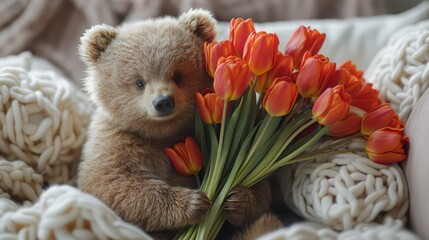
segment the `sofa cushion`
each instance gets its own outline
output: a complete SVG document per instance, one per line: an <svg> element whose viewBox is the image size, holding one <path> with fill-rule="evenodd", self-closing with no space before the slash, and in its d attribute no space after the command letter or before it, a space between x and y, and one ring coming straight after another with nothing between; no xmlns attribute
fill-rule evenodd
<svg viewBox="0 0 429 240"><path fill-rule="evenodd" d="M429 210L428 206L429 198L429 189L428 185L429 181L429 159L428 154L429 132L429 91L425 91L425 92L414 108L406 125L405 133L410 139L408 158L403 165L405 174L408 182L410 197L410 208L409 212L411 228L423 239L429 239L429 230L428 226L429 218Z"/></svg>

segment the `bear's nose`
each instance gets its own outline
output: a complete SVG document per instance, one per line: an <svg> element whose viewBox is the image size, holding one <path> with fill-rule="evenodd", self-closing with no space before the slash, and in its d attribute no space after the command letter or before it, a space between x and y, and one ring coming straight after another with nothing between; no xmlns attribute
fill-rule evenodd
<svg viewBox="0 0 429 240"><path fill-rule="evenodd" d="M156 97L153 101L153 105L154 107L160 114L165 115L170 114L173 110L175 106L175 101L173 97L171 96L158 96L160 97Z"/></svg>

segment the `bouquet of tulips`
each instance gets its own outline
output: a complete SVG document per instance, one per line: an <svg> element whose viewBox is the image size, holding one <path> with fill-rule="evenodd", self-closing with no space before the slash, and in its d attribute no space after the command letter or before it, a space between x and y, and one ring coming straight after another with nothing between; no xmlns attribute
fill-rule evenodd
<svg viewBox="0 0 429 240"><path fill-rule="evenodd" d="M237 186L250 187L277 169L289 164L348 151L365 150L373 161L386 164L405 160L408 138L403 136L404 123L398 119L398 114L387 104L381 104L377 90L363 80L363 71L358 71L351 61L338 65L325 56L318 53L325 39L326 35L308 27L300 26L294 33L286 45L284 52L278 50L279 40L277 34L262 32L256 32L251 19L231 19L229 40L219 42L205 43L204 50L207 72L214 79L213 88L196 94L197 110L195 128L195 138L188 137L184 143L178 143L172 148L167 148L166 152L178 172L185 175L195 175L198 181L202 178L200 188L213 203L212 208L204 222L179 232L175 239L215 239L225 220L222 212L224 203L230 191ZM368 139L366 149L354 149L342 150L334 147L348 142L358 136L362 136ZM312 151L308 151L312 145L319 141L322 137L339 139L326 147ZM203 165L203 173L198 174Z"/></svg>

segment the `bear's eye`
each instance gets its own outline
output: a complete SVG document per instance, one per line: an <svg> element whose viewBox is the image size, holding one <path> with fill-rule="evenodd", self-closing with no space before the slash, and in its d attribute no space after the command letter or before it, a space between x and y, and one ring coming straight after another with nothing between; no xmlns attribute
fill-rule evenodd
<svg viewBox="0 0 429 240"><path fill-rule="evenodd" d="M179 72L175 72L173 76L173 80L178 86L182 81L182 76Z"/></svg>
<svg viewBox="0 0 429 240"><path fill-rule="evenodd" d="M144 84L143 80L139 79L136 81L136 85L137 89L141 90L142 88L143 90Z"/></svg>

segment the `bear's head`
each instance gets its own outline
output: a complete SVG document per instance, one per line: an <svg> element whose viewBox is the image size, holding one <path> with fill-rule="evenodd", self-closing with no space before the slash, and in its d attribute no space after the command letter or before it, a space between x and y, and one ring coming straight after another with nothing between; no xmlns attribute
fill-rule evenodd
<svg viewBox="0 0 429 240"><path fill-rule="evenodd" d="M202 10L191 10L176 18L168 17L125 24L116 28L106 25L97 25L88 30L81 39L79 51L81 58L88 66L88 76L85 80L85 86L92 100L111 122L121 129L136 132L150 138L168 138L175 135L179 135L192 129L195 111L195 93L211 85L211 81L206 72L203 51L203 45L205 41L213 41L216 34L215 27L216 23L209 12Z"/></svg>

